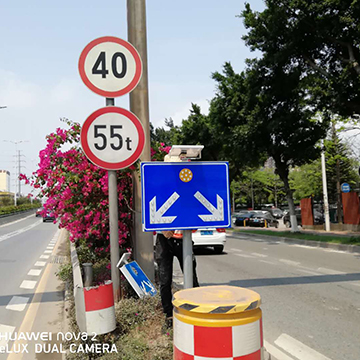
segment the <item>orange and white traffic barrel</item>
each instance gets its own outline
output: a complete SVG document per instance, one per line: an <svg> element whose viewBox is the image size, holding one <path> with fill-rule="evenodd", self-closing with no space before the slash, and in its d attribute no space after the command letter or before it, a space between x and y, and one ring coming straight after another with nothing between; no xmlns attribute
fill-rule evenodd
<svg viewBox="0 0 360 360"><path fill-rule="evenodd" d="M259 294L251 290L230 286L209 286L182 290L175 293L173 301L174 309L174 360L220 359L225 360L264 360L262 320L262 312L260 308L261 299Z"/></svg>

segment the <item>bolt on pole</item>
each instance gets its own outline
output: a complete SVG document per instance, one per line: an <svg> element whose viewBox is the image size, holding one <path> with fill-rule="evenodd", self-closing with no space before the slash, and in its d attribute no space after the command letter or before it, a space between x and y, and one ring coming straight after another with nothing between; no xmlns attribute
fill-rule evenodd
<svg viewBox="0 0 360 360"><path fill-rule="evenodd" d="M149 102L148 91L147 35L146 28L146 0L127 0L128 40L137 50L142 60L143 69L141 79L138 85L130 94L130 111L134 113L139 119L143 125L145 133L145 144L144 149L140 157L141 161L151 161L150 148ZM133 172L133 188L134 218L134 251L135 259L148 277L152 282L154 279L154 262L152 233L146 233L142 231L141 204L141 191L140 176L137 172Z"/></svg>
<svg viewBox="0 0 360 360"><path fill-rule="evenodd" d="M118 224L118 204L117 181L117 175L115 170L108 170L108 181L109 203L109 212L110 234L110 247L111 269L111 279L113 283L114 301L117 302L120 300L120 273L116 265L120 259L119 243ZM106 98L106 106L114 106L115 102L113 98Z"/></svg>

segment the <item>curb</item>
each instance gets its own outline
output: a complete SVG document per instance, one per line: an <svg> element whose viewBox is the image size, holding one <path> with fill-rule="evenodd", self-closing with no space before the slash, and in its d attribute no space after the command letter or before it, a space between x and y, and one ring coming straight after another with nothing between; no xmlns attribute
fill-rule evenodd
<svg viewBox="0 0 360 360"><path fill-rule="evenodd" d="M294 239L283 237L278 237L264 234L264 235L260 234L256 234L244 232L231 231L226 234L236 237L241 238L237 235L246 235L252 237L260 237L264 238L264 240L272 242L279 242L288 244L293 245L291 244L310 246L308 247L324 248L342 251L344 252L360 254L360 246L356 245L342 244L323 242L314 240L310 240Z"/></svg>

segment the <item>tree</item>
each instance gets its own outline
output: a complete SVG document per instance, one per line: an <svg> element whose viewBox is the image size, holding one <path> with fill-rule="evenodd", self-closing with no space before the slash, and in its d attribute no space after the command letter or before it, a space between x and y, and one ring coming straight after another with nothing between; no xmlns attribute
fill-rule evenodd
<svg viewBox="0 0 360 360"><path fill-rule="evenodd" d="M318 141L325 136L328 123L321 118L315 117L312 109L306 105L306 93L307 85L301 77L301 72L297 68L287 69L280 63L272 64L263 59L248 61L248 69L241 74L236 74L229 63L225 64L223 74L214 73L213 77L217 83L217 90L215 98L211 101L209 117L213 123L222 128L223 141L232 145L228 148L232 153L234 158L242 157L250 162L259 162L266 158L272 157L275 163L276 173L284 183L284 188L292 217L293 231L297 230L293 197L289 181L289 169L306 163L318 157L320 152Z"/></svg>
<svg viewBox="0 0 360 360"><path fill-rule="evenodd" d="M250 49L260 51L268 63L283 63L283 68L289 70L296 68L302 70L300 75L308 84L308 103L315 107L320 111L339 114L345 117L360 115L360 2L352 0L305 1L301 0L265 0L266 7L263 12L254 12L248 2L242 15L246 27L250 31L243 37Z"/></svg>

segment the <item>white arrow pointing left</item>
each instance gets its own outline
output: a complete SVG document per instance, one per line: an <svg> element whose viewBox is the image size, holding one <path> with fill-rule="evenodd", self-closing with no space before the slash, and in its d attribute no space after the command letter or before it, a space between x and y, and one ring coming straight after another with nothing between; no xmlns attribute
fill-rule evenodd
<svg viewBox="0 0 360 360"><path fill-rule="evenodd" d="M204 222L221 221L225 220L224 219L224 211L223 200L217 193L217 208L215 208L198 190L194 195L195 198L210 212L211 212L211 215L198 215Z"/></svg>
<svg viewBox="0 0 360 360"><path fill-rule="evenodd" d="M169 224L173 222L176 218L177 216L166 217L162 216L174 203L180 196L175 192L166 200L166 202L159 208L161 209L157 210L156 201L156 196L151 200L149 204L150 210L150 224Z"/></svg>

